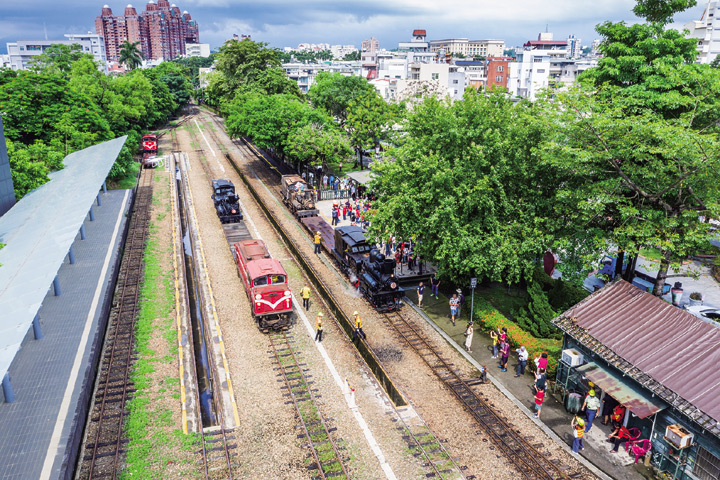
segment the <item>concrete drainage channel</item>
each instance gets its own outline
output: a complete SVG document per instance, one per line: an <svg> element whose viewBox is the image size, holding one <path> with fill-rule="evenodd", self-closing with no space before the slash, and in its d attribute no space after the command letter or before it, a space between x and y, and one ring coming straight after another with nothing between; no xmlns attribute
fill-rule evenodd
<svg viewBox="0 0 720 480"><path fill-rule="evenodd" d="M248 180L229 153L224 154L264 213L273 227L310 280L330 310L338 321L340 326L347 336L351 339L354 328L351 321L337 303L327 287L322 281L317 273L287 234L281 227L255 189ZM363 339L357 339L353 344L378 381L394 404L399 407L406 406L407 402L394 384L369 346Z"/></svg>

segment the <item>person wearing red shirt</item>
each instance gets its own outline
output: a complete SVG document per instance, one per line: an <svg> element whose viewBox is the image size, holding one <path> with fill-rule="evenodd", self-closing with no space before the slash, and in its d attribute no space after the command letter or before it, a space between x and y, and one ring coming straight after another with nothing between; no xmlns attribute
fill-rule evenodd
<svg viewBox="0 0 720 480"><path fill-rule="evenodd" d="M538 390L535 396L535 410L534 417L539 419L544 398L545 391L544 388Z"/></svg>

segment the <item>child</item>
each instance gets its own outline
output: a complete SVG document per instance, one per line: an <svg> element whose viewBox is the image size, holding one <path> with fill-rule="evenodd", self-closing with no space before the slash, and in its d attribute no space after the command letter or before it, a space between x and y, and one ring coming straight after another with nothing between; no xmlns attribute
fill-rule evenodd
<svg viewBox="0 0 720 480"><path fill-rule="evenodd" d="M544 388L538 390L535 396L535 412L534 417L539 419L540 417L541 410L545 392Z"/></svg>

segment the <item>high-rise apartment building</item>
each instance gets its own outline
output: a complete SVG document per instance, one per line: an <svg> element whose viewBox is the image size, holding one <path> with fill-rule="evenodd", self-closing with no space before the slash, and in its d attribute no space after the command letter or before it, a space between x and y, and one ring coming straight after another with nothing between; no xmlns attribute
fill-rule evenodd
<svg viewBox="0 0 720 480"><path fill-rule="evenodd" d="M199 43L199 27L187 11L182 12L175 4L170 4L168 0L151 0L146 4L145 11L139 14L131 4L126 7L122 16L115 16L108 4L103 7L100 16L96 17L95 24L97 33L105 38L105 45L108 61L118 61L123 42L127 40L131 43L138 42L145 59L162 59L169 60L186 54L186 44L191 43L195 44Z"/></svg>
<svg viewBox="0 0 720 480"><path fill-rule="evenodd" d="M687 22L684 27L689 31L688 37L698 39L697 48L698 52L697 63L711 63L720 53L720 2L715 0L709 0L700 20Z"/></svg>
<svg viewBox="0 0 720 480"><path fill-rule="evenodd" d="M362 41L361 46L361 51L364 52L376 53L379 49L379 42L376 38L372 37L370 39L366 39Z"/></svg>

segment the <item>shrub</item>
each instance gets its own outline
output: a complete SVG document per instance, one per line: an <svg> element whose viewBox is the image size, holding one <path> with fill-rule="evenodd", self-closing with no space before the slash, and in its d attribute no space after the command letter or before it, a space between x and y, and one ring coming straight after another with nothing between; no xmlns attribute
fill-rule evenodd
<svg viewBox="0 0 720 480"><path fill-rule="evenodd" d="M548 352L548 378L552 378L555 374L557 367L561 352L561 341L552 339L537 339L501 314L484 299L475 297L475 310L478 314L477 318L477 322L482 323L486 329L491 330L499 327L503 327L507 328L509 340L512 348L517 348L523 344L529 352L531 360L544 352ZM534 363L530 360L529 365L534 369Z"/></svg>

